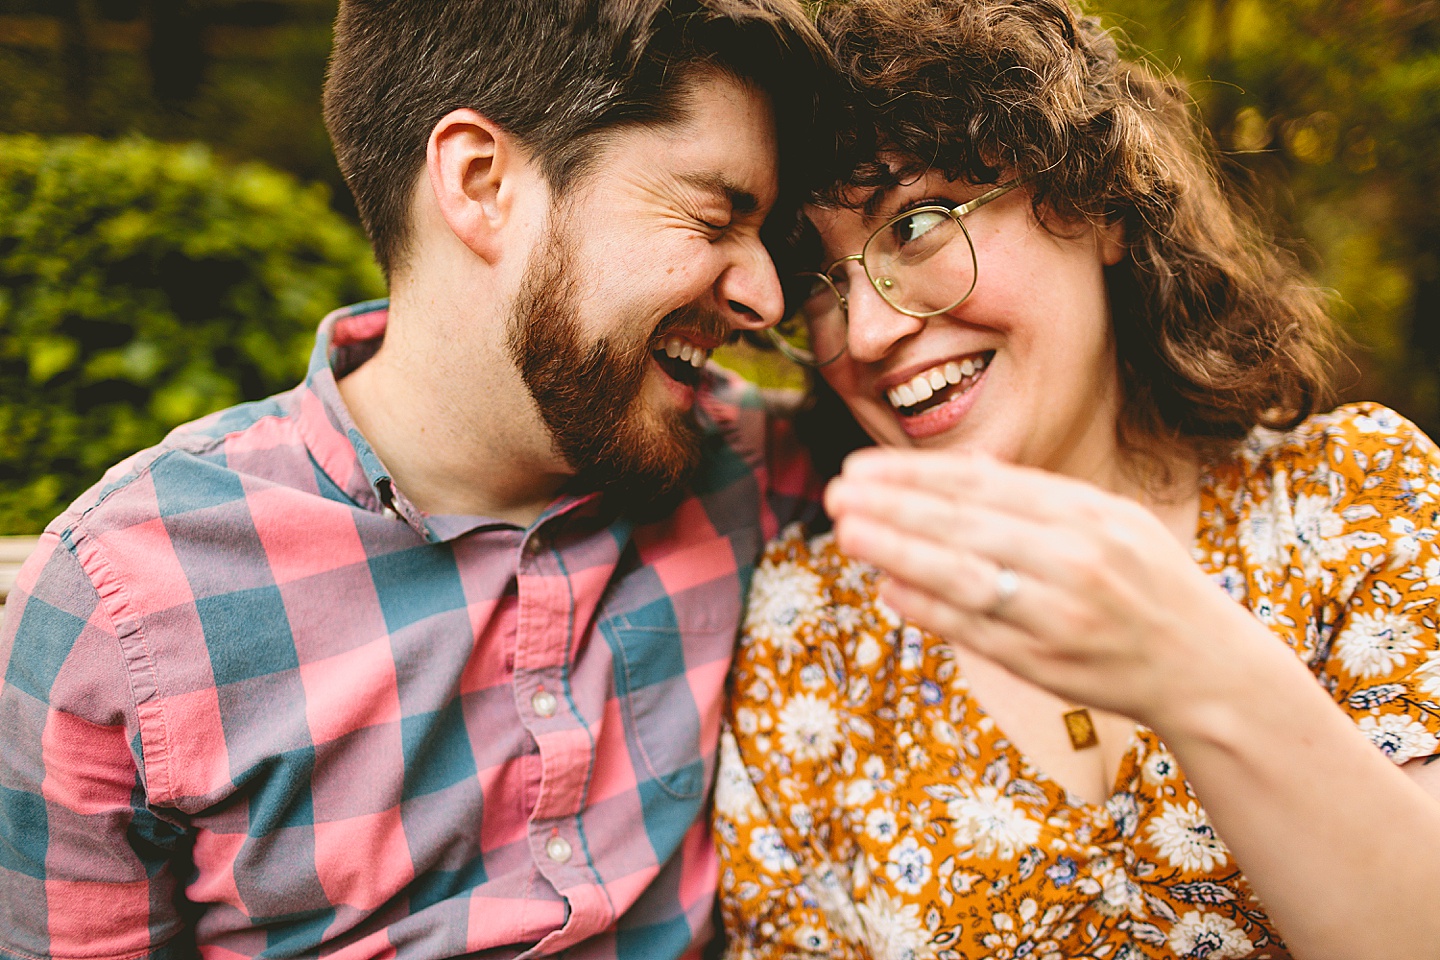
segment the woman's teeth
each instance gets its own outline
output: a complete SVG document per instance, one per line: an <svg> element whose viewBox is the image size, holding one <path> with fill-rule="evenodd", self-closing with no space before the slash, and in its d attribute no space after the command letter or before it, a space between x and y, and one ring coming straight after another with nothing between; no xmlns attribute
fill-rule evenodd
<svg viewBox="0 0 1440 960"><path fill-rule="evenodd" d="M711 352L677 337L670 337L665 341L664 351L667 356L690 364L697 369L703 367Z"/></svg>
<svg viewBox="0 0 1440 960"><path fill-rule="evenodd" d="M964 384L966 388L987 366L990 354L986 354L950 362L934 367L887 391L887 398L893 407L902 412L932 399L935 395L951 386Z"/></svg>

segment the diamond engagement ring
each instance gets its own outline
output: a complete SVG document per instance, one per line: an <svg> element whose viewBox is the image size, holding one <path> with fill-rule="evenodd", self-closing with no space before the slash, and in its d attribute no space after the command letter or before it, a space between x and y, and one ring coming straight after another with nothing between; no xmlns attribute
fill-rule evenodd
<svg viewBox="0 0 1440 960"><path fill-rule="evenodd" d="M1018 574L1002 564L999 568L994 580L994 598L983 614L988 617L997 617L1008 603L1016 594L1020 587L1020 580Z"/></svg>

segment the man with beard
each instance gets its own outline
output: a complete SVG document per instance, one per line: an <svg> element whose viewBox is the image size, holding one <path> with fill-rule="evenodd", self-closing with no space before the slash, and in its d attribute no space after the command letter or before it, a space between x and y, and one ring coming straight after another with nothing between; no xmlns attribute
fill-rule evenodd
<svg viewBox="0 0 1440 960"><path fill-rule="evenodd" d="M391 287L390 302L346 308L324 319L307 380L289 393L207 417L121 464L50 526L12 594L1 645L0 956L13 958L566 956L603 958L692 956L709 937L716 868L705 819L724 681L745 586L761 543L815 497L808 471L752 396L704 362L726 337L778 321L782 294L760 232L781 199L777 165L802 165L825 61L797 0L353 0L341 3L325 111L336 152Z"/></svg>

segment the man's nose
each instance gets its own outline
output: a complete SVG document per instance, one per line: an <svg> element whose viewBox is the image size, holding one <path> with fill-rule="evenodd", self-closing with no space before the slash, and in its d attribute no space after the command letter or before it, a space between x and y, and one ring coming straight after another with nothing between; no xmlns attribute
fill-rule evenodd
<svg viewBox="0 0 1440 960"><path fill-rule="evenodd" d="M737 250L734 261L724 271L718 281L717 296L728 320L735 329L748 330L760 330L774 325L782 319L784 304L780 281L774 264L767 250L758 238L745 238Z"/></svg>

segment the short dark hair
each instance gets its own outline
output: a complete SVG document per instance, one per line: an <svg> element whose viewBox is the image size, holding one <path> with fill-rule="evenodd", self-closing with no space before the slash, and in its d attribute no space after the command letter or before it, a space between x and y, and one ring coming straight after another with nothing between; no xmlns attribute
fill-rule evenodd
<svg viewBox="0 0 1440 960"><path fill-rule="evenodd" d="M782 158L803 170L797 151L808 147L829 58L800 0L341 0L324 97L325 119L341 168L379 262L389 276L403 261L408 240L411 192L425 160L427 138L436 123L453 109L472 108L517 138L533 154L552 189L562 193L582 179L604 133L627 125L675 123L686 118L685 84L706 68L728 74L769 96L776 116Z"/></svg>
<svg viewBox="0 0 1440 960"><path fill-rule="evenodd" d="M1182 439L1225 446L1258 425L1288 429L1332 398L1328 372L1338 336L1319 289L1260 226L1258 218L1222 185L1211 144L1180 84L1120 55L1115 38L1068 0L852 0L823 3L817 20L850 90L839 138L842 149L832 186L816 193L822 203L846 204L856 188L887 187L928 169L983 184L1002 176L1025 176L1037 216L1047 211L1065 221L1122 224L1129 254L1107 273L1122 386L1125 392L1119 439L1132 449L1157 440Z"/></svg>

